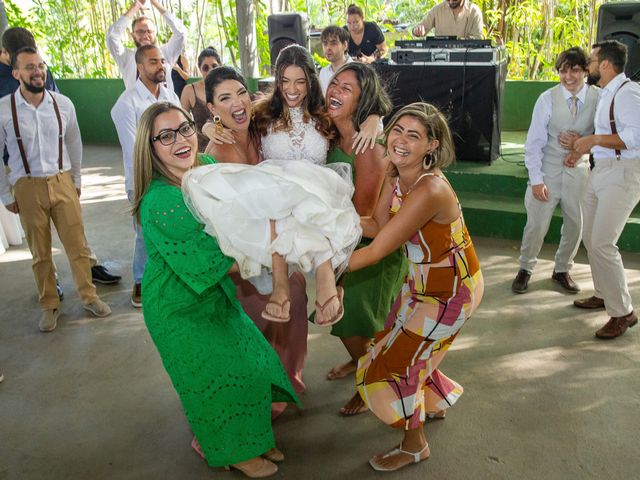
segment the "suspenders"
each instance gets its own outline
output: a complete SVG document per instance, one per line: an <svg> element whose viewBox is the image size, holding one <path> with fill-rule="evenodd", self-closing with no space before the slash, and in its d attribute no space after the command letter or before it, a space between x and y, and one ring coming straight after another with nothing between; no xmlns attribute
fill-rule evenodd
<svg viewBox="0 0 640 480"><path fill-rule="evenodd" d="M613 134L617 134L617 130L614 117L614 106L615 96L618 92L625 84L630 82L630 80L626 80L620 85L614 94L610 105L609 114L610 127ZM616 159L619 160L621 155L621 151L615 148Z"/></svg>
<svg viewBox="0 0 640 480"><path fill-rule="evenodd" d="M15 97L15 91L11 96L11 108L14 130L25 172L28 177L31 174L26 155L24 146L20 132ZM61 173L63 170L63 144L62 121L58 105L54 97L51 92L47 91L51 97L58 124L58 168Z"/></svg>

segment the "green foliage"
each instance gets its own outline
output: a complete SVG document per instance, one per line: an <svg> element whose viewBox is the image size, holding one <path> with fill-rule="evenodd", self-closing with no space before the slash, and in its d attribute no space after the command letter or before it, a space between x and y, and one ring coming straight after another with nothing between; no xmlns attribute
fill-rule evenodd
<svg viewBox="0 0 640 480"><path fill-rule="evenodd" d="M486 36L505 45L509 53L509 77L516 79L557 79L553 68L557 54L570 46L587 46L594 41L597 10L604 0L474 0L483 11ZM133 0L32 0L33 7L28 10L21 8L16 0L4 0L10 26L21 26L32 30L55 75L59 77L92 77L119 76L105 43L105 34L108 27L131 6ZM349 4L354 3L362 7L367 19L388 26L387 42L392 48L396 38L409 38L408 32L396 32L392 25L403 23L413 25L420 21L429 9L442 0L281 0L254 0L256 19L256 36L261 75L268 75L270 62L267 25L271 4L285 4L288 11L307 13L311 26L320 29L329 24L345 25L345 12ZM162 0L163 4L183 20L189 31L186 50L191 65L195 65L195 59L202 48L212 44L218 49L225 63L239 66L238 32L234 0ZM150 9L150 14L159 26L159 41L167 41L171 34L154 10Z"/></svg>

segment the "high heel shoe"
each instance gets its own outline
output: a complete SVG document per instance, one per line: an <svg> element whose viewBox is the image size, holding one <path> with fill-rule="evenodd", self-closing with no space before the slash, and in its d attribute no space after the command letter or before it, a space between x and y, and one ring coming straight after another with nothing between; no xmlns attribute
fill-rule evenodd
<svg viewBox="0 0 640 480"><path fill-rule="evenodd" d="M241 471L246 477L253 478L264 478L269 477L278 472L278 468L276 464L260 456L243 462L225 467L228 472L231 468Z"/></svg>

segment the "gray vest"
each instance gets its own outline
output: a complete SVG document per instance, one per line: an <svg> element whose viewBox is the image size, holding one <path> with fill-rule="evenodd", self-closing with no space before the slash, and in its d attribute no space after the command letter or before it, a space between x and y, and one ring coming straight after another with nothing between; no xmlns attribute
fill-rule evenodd
<svg viewBox="0 0 640 480"><path fill-rule="evenodd" d="M594 122L595 112L598 100L598 89L592 86L588 86L585 101L575 119L572 118L568 103L563 94L560 84L551 89L552 113L547 129L548 135L547 143L543 149L542 172L547 176L561 175L563 171L571 172L572 168L564 167L563 162L565 157L568 152L559 144L558 137L563 131L572 130L583 136L592 134L594 130ZM584 155L581 167L577 166L574 168L585 168L586 158Z"/></svg>

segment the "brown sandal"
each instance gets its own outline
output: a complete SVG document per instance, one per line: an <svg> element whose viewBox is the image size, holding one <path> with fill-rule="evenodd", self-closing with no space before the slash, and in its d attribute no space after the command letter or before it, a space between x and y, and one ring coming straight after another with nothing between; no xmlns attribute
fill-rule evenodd
<svg viewBox="0 0 640 480"><path fill-rule="evenodd" d="M290 321L290 315L284 316L279 316L270 314L266 309L261 312L261 317L266 320L272 321L274 322L285 323ZM286 299L281 303L274 301L270 301L266 304L268 305L272 304L278 306L283 313L285 305L289 304L289 311L290 309L290 299Z"/></svg>
<svg viewBox="0 0 640 480"><path fill-rule="evenodd" d="M334 300L336 299L339 301L340 307L333 318L332 318L327 322L321 323L317 322L317 326L331 326L335 324L343 318L344 312L343 303L344 293L344 289L340 286L336 287L337 293L325 301L322 305L318 303L318 301L315 302L316 310L319 311L320 315L323 316L324 309Z"/></svg>

